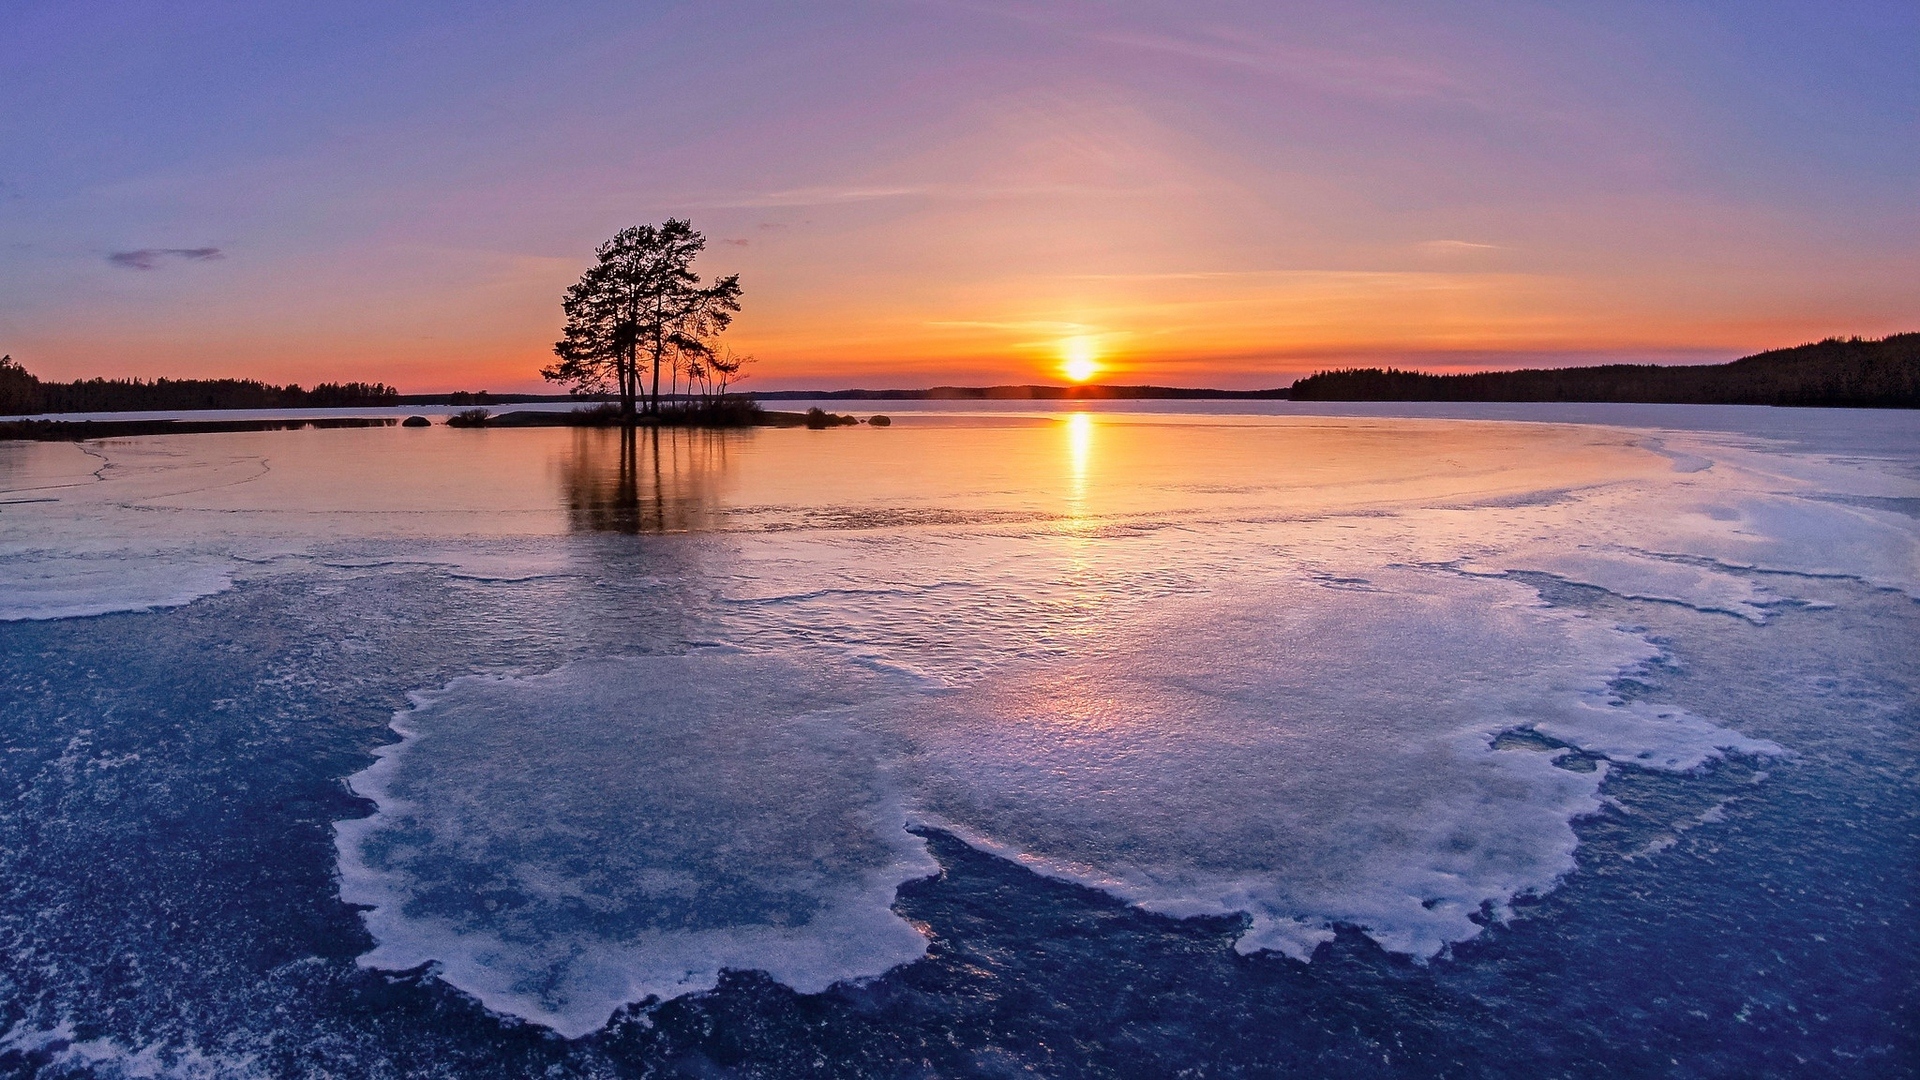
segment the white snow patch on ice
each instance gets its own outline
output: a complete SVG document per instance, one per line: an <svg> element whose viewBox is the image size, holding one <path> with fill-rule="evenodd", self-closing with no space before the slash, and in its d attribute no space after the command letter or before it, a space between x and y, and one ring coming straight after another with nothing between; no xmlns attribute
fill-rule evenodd
<svg viewBox="0 0 1920 1080"><path fill-rule="evenodd" d="M924 954L925 939L890 909L897 884L938 870L876 777L874 755L841 719L856 704L912 688L909 681L874 669L707 650L698 654L584 662L528 679L466 677L426 695L393 722L404 737L350 783L380 807L374 817L337 824L342 899L373 907L363 916L378 945L361 963L400 970L432 961L439 976L495 1009L544 1024L570 1038L596 1030L623 1004L712 988L724 968L759 969L804 992L879 973Z"/></svg>
<svg viewBox="0 0 1920 1080"><path fill-rule="evenodd" d="M76 618L116 612L146 611L180 606L232 587L236 565L232 560L213 557L144 558L133 554L62 555L39 553L0 558L0 621Z"/></svg>
<svg viewBox="0 0 1920 1080"><path fill-rule="evenodd" d="M1652 768L1688 768L1727 748L1760 753L1774 748L1674 710L1618 702L1607 686L1656 654L1637 636L1539 604L1533 591L1513 581L1381 569L1372 576L1380 591L1343 593L1302 584L1193 605L1180 618L1119 632L1085 655L904 707L888 726L910 745L900 784L918 795L917 812L987 849L1173 915L1250 912L1254 922L1238 946L1305 956L1339 924L1358 925L1388 949L1424 957L1480 933L1479 912L1501 915L1514 895L1548 890L1573 864L1573 818L1595 811L1602 772L1556 768L1555 755L1492 748L1498 732L1528 725L1584 749Z"/></svg>
<svg viewBox="0 0 1920 1080"><path fill-rule="evenodd" d="M1510 570L1524 570L1548 574L1568 582L1598 588L1625 598L1677 603L1703 611L1730 614L1761 624L1768 619L1767 605L1780 599L1751 579L1714 566L1623 549L1582 547L1569 550L1535 549L1505 557L1495 567L1471 563L1461 568L1472 573L1501 573Z"/></svg>
<svg viewBox="0 0 1920 1080"><path fill-rule="evenodd" d="M1533 723L1533 730L1581 749L1602 754L1615 761L1659 770L1682 771L1693 769L1729 751L1752 755L1782 756L1786 751L1773 741L1750 738L1672 706L1638 702L1584 700L1574 707Z"/></svg>

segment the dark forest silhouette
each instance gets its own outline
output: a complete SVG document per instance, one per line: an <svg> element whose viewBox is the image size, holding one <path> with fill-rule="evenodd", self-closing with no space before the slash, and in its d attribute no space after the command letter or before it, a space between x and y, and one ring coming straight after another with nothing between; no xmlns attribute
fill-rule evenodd
<svg viewBox="0 0 1920 1080"><path fill-rule="evenodd" d="M398 405L398 390L382 383L323 383L307 390L296 384L278 386L254 380L233 379L193 380L88 379L67 383L43 382L9 357L0 357L0 416L45 413L267 408L332 408Z"/></svg>
<svg viewBox="0 0 1920 1080"><path fill-rule="evenodd" d="M1696 366L1620 365L1442 375L1376 368L1322 372L1293 383L1293 400L1345 401L1362 400L1678 403L1920 408L1920 333L1906 333L1879 340L1838 339L1764 352L1725 364Z"/></svg>

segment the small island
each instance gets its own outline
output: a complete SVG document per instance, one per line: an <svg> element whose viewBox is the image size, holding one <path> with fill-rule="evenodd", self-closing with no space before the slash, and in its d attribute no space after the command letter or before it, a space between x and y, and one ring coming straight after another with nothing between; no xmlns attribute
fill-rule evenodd
<svg viewBox="0 0 1920 1080"><path fill-rule="evenodd" d="M860 417L830 413L815 406L803 413L766 410L750 399L732 397L716 402L687 402L667 405L657 413L630 418L613 405L605 404L567 411L523 410L497 414L483 408L465 410L448 418L445 426L459 428L591 427L637 426L724 428L753 427L803 427L816 430L861 424ZM869 422L875 426L888 426L891 422L887 416L874 416Z"/></svg>

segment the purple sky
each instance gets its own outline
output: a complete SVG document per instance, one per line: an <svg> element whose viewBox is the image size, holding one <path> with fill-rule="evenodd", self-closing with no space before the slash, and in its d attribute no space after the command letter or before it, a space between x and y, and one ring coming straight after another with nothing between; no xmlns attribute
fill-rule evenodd
<svg viewBox="0 0 1920 1080"><path fill-rule="evenodd" d="M1095 357L1101 380L1275 386L1315 368L1368 362L1437 368L1638 359L1715 360L1825 336L1920 330L1920 3L1195 4L500 5L84 4L0 2L0 348L42 376L246 374L278 380L381 379L411 390L533 388L559 326L559 297L602 239L624 225L686 215L713 240L701 268L741 274L747 302L732 343L758 358L753 386L1057 381L1066 356Z"/></svg>

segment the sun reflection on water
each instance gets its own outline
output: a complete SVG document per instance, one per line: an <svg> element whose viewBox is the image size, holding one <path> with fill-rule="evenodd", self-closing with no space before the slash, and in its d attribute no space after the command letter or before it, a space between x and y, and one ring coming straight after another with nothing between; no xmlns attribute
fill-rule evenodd
<svg viewBox="0 0 1920 1080"><path fill-rule="evenodd" d="M1091 413L1079 412L1071 414L1067 419L1068 453L1071 516L1077 526L1086 515L1085 508L1088 470L1093 449L1094 421Z"/></svg>
<svg viewBox="0 0 1920 1080"><path fill-rule="evenodd" d="M1089 474L1094 453L1095 421L1090 413L1076 412L1066 417L1067 455L1066 519L1063 535L1065 557L1061 583L1067 590L1065 597L1071 612L1063 628L1080 633L1088 632L1093 624L1092 617L1101 600L1097 589L1087 586L1096 575L1095 540L1091 533L1093 518L1088 505Z"/></svg>

